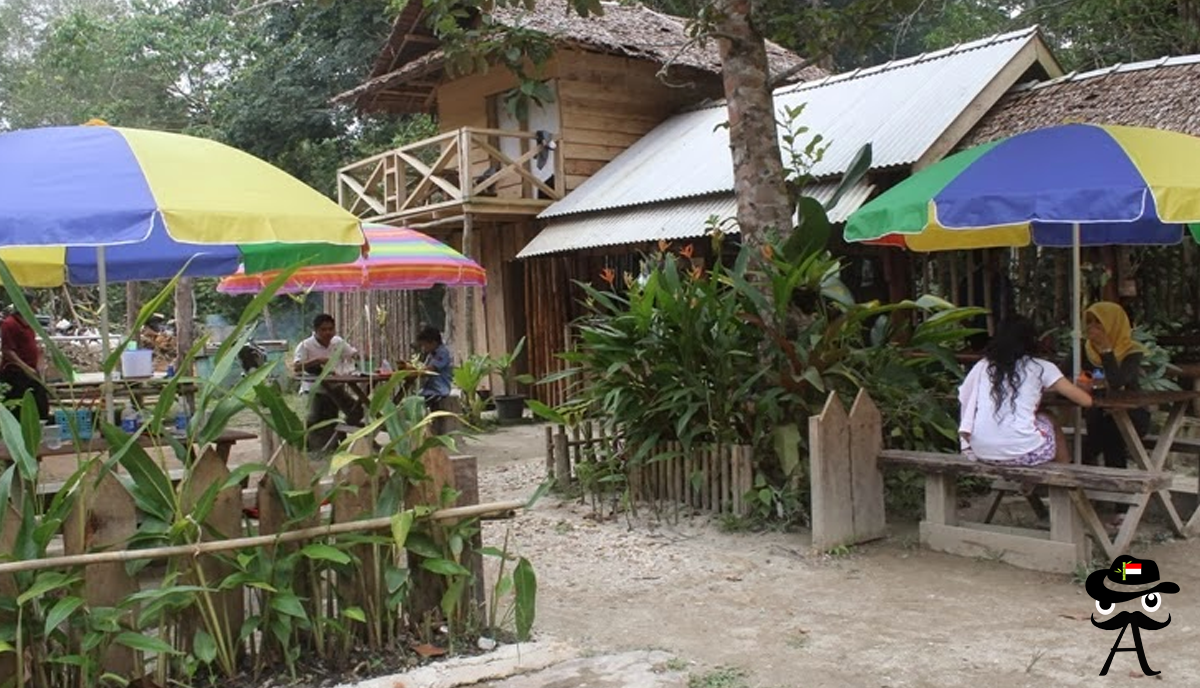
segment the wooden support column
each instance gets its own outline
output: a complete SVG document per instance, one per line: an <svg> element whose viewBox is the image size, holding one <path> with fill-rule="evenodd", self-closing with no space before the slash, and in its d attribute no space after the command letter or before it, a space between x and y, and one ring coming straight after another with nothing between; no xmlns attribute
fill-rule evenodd
<svg viewBox="0 0 1200 688"><path fill-rule="evenodd" d="M459 497L454 507L473 506L479 504L478 467L477 457L471 456L455 456L450 459L453 471L455 489L459 492ZM486 607L486 598L482 549L482 533L477 531L470 541L470 557L461 563L472 572L472 583L469 603L472 607L472 612L477 613L482 620Z"/></svg>
<svg viewBox="0 0 1200 688"><path fill-rule="evenodd" d="M464 313L468 355L474 355L476 351L476 336L475 307L476 291L474 287L465 288L466 296ZM463 226L462 251L463 255L470 259L475 259L473 247L475 239L473 235L473 217L472 213L465 213L463 220Z"/></svg>
<svg viewBox="0 0 1200 688"><path fill-rule="evenodd" d="M126 283L125 288L126 294L125 298L126 302L126 310L125 314L126 330L132 336L138 335L134 331L138 315L142 305L139 282L131 281Z"/></svg>
<svg viewBox="0 0 1200 688"><path fill-rule="evenodd" d="M177 360L190 350L194 342L194 332L195 308L193 279L189 277L179 279L176 285L175 295L176 301L175 317L176 321L176 342ZM191 371L180 371L186 374Z"/></svg>

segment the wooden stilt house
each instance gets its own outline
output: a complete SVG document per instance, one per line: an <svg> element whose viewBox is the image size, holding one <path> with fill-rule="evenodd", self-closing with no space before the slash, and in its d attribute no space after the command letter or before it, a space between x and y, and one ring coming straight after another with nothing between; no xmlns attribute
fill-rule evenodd
<svg viewBox="0 0 1200 688"><path fill-rule="evenodd" d="M541 303L565 297L566 273L561 282L536 280L516 254L542 229L536 215L574 191L592 175L680 109L721 95L719 58L714 45L695 46L686 35L684 21L640 6L605 2L605 15L587 20L569 12L563 0L540 0L535 11L498 7L494 16L504 23L542 32L553 39L554 53L540 71L554 98L532 106L520 120L504 105L505 95L518 84L515 75L501 66L463 76L447 73L446 57L426 23L422 1L412 0L402 11L369 81L334 99L371 113L431 113L437 117L439 135L348 164L338 172L339 202L366 220L417 228L459 248L485 266L490 281L484 290L447 290L447 338L460 358L472 352L504 353L526 335L531 351L542 351L546 335ZM778 72L802 65L799 57L774 45L769 48L772 68ZM821 70L809 66L798 73L796 79L823 76ZM562 342L563 332L556 332L552 341Z"/></svg>

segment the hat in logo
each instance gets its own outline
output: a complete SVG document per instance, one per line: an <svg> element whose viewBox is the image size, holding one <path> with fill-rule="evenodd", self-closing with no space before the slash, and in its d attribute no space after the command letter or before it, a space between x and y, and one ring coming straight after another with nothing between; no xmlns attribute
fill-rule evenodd
<svg viewBox="0 0 1200 688"><path fill-rule="evenodd" d="M1129 556L1121 556L1116 558L1107 570L1098 570L1091 573L1086 580L1085 587L1090 596L1101 603L1114 604L1131 600L1152 593L1178 593L1180 589L1177 584L1170 582L1161 582L1148 590L1142 586L1160 581L1158 565L1152 560L1144 560ZM1121 589L1127 586L1138 586L1137 590ZM1118 587L1116 588L1105 585L1105 580Z"/></svg>

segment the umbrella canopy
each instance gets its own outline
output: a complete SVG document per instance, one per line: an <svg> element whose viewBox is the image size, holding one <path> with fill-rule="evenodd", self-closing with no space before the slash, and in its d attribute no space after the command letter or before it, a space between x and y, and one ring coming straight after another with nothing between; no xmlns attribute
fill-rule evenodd
<svg viewBox="0 0 1200 688"><path fill-rule="evenodd" d="M365 241L357 218L321 194L286 173L253 156L215 141L167 132L87 125L21 130L0 135L0 244L0 255L24 286L43 287L101 283L101 261L109 281L127 281L172 278L186 266L186 276L224 276L243 265L252 272L282 268L305 259L314 264L354 261Z"/></svg>
<svg viewBox="0 0 1200 688"><path fill-rule="evenodd" d="M482 267L449 246L415 230L367 223L362 227L369 244L369 254L352 263L306 267L297 270L279 291L285 293L308 291L343 292L426 289L438 284L449 286L485 286L486 274ZM237 274L221 279L217 291L229 294L257 293L277 275L273 272L247 275L240 269Z"/></svg>
<svg viewBox="0 0 1200 688"><path fill-rule="evenodd" d="M1078 245L1147 245L1179 243L1187 230L1200 241L1200 137L1155 129L1107 125L1069 124L1037 130L977 146L949 157L905 180L858 210L846 222L846 241L893 244L921 251L1023 246L1032 243L1045 246L1073 246L1076 226L1079 231Z"/></svg>
<svg viewBox="0 0 1200 688"><path fill-rule="evenodd" d="M908 178L855 212L846 222L846 241L892 244L923 251L1038 245L1071 247L1074 284L1072 304L1073 372L1077 377L1081 369L1080 247L1086 245L1147 245L1180 243L1186 231L1200 239L1200 138L1174 132L1146 128L1087 124L1068 124L1029 132L962 151ZM1079 462L1081 443L1075 443L1075 459ZM1077 409L1075 427L1081 427Z"/></svg>

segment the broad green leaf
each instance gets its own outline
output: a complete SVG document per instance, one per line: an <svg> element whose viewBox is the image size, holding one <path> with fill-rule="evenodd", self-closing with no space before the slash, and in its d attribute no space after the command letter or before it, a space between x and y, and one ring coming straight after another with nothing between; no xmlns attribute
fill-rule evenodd
<svg viewBox="0 0 1200 688"><path fill-rule="evenodd" d="M32 600L40 598L51 592L78 583L80 578L57 572L41 572L35 579L33 585L17 597L17 606L23 606Z"/></svg>
<svg viewBox="0 0 1200 688"><path fill-rule="evenodd" d="M51 632L64 622L68 620L71 615L84 604L84 599L74 596L67 596L58 601L47 614L45 623L44 632L46 636L50 636Z"/></svg>
<svg viewBox="0 0 1200 688"><path fill-rule="evenodd" d="M414 512L410 509L393 515L391 521L391 529L393 540L398 548L405 548L414 519Z"/></svg>
<svg viewBox="0 0 1200 688"><path fill-rule="evenodd" d="M210 664L216 659L217 653L217 646L213 638L205 630L200 630L193 636L193 651L197 659L206 664Z"/></svg>
<svg viewBox="0 0 1200 688"><path fill-rule="evenodd" d="M522 557L515 568L513 574L515 597L515 613L517 637L522 642L529 640L536 613L537 580L532 566L526 558Z"/></svg>
<svg viewBox="0 0 1200 688"><path fill-rule="evenodd" d="M147 635L129 632L124 632L117 635L113 642L139 651L165 655L177 655L181 653L159 638Z"/></svg>
<svg viewBox="0 0 1200 688"><path fill-rule="evenodd" d="M338 564L348 564L351 560L350 556L334 547L326 544L316 543L312 543L301 549L300 553L304 556L310 559L328 561Z"/></svg>
<svg viewBox="0 0 1200 688"><path fill-rule="evenodd" d="M417 532L410 532L406 540L405 549L422 557L429 558L438 558L442 556L442 551L425 533Z"/></svg>
<svg viewBox="0 0 1200 688"><path fill-rule="evenodd" d="M308 619L307 614L300 600L295 594L289 593L282 593L271 596L270 604L271 608L285 615L301 619Z"/></svg>
<svg viewBox="0 0 1200 688"><path fill-rule="evenodd" d="M801 440L800 428L793 423L776 427L773 436L775 453L779 460L785 476L791 477L800 462Z"/></svg>
<svg viewBox="0 0 1200 688"><path fill-rule="evenodd" d="M352 620L362 623L366 623L366 616L364 611L359 607L350 607L343 610L343 615Z"/></svg>
<svg viewBox="0 0 1200 688"><path fill-rule="evenodd" d="M421 561L421 567L430 572L445 576L470 576L470 571L459 564L446 559L436 558L428 558Z"/></svg>

